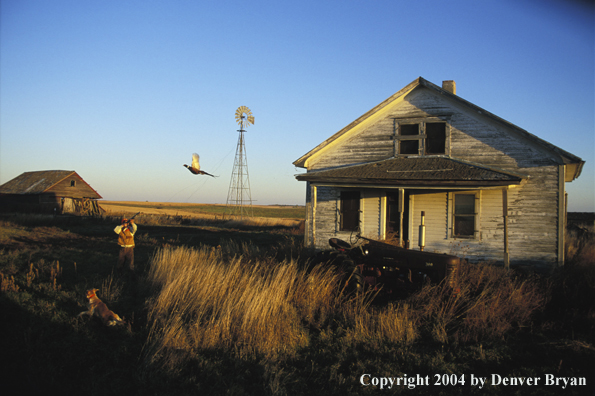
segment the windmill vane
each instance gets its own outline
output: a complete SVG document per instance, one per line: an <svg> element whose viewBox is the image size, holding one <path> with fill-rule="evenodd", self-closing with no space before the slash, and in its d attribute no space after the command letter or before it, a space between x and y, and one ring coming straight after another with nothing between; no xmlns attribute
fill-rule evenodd
<svg viewBox="0 0 595 396"><path fill-rule="evenodd" d="M235 116L236 121L240 126L242 130L246 127L251 124L253 125L254 123L254 116L253 116L251 111L248 107L244 106L240 106L236 111Z"/></svg>

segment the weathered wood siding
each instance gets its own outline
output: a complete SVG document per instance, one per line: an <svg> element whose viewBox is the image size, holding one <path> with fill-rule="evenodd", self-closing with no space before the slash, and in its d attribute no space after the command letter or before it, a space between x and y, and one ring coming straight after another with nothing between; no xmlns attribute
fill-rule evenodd
<svg viewBox="0 0 595 396"><path fill-rule="evenodd" d="M448 120L450 126L447 138L447 155L457 158L528 175L529 179L524 185L512 188L508 191L509 247L511 264L527 263L548 266L556 262L558 254L558 202L564 198L559 196L559 159L551 152L520 135L510 128L470 108L428 89L421 87L408 94L405 99L391 109L385 118L367 126L341 144L336 145L322 155L311 160L308 170L324 169L353 164L382 160L394 156L394 118L438 116ZM417 247L417 234L422 210L426 212L426 249L448 253L463 247L469 259L502 261L504 246L504 223L502 209L502 190L482 190L479 208L479 232L474 239L455 240L450 234L451 211L447 191L428 194L416 194L414 190L407 190L413 194L410 210L410 247ZM341 237L341 233L337 232L337 210L338 190L326 187L319 189L315 228L317 247L326 248L328 237ZM382 192L366 192L363 197L362 213L363 229L367 235L383 235L382 225Z"/></svg>
<svg viewBox="0 0 595 396"><path fill-rule="evenodd" d="M444 242L448 240L447 229L447 193L440 193L416 194L411 196L410 203L410 226L409 230L410 240L410 248L418 249L419 245L419 227L421 224L421 212L425 211L426 245L425 250L446 253L446 247Z"/></svg>
<svg viewBox="0 0 595 396"><path fill-rule="evenodd" d="M46 194L54 194L58 197L83 198L100 198L96 192L81 178L78 175L74 174L69 177L56 184L46 191ZM72 182L74 182L74 186L71 186Z"/></svg>
<svg viewBox="0 0 595 396"><path fill-rule="evenodd" d="M328 240L329 238L338 236L338 219L339 215L338 210L339 194L340 194L338 190L326 187L317 187L317 201L315 207L315 220L316 218L314 242L317 249L329 249Z"/></svg>

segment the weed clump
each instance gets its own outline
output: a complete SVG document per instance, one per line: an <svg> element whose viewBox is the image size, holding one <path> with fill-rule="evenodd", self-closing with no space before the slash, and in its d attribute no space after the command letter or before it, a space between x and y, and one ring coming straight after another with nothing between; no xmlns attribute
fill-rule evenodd
<svg viewBox="0 0 595 396"><path fill-rule="evenodd" d="M461 267L460 280L460 290L455 293L444 284L427 285L419 292L411 296L408 300L416 314L419 326L435 341L442 343L455 342L475 342L488 339L498 339L510 331L529 325L534 313L542 307L545 301L545 296L539 282L534 279L518 275L503 268L487 264L468 264Z"/></svg>

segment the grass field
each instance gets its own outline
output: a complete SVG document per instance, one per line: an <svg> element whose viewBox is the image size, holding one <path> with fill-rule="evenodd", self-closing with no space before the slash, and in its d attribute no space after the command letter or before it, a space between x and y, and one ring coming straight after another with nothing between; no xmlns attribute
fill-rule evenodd
<svg viewBox="0 0 595 396"><path fill-rule="evenodd" d="M175 216L198 217L215 217L219 219L226 219L230 218L229 209L226 205L216 204L194 204L172 203L163 203L124 201L100 201L100 206L108 212L106 213L114 212L118 213L121 212L136 213L137 212ZM284 219L290 219L303 220L305 217L305 206L259 205L252 205L253 217Z"/></svg>
<svg viewBox="0 0 595 396"><path fill-rule="evenodd" d="M118 252L113 231L120 217L105 216L93 219L26 215L0 217L0 348L4 365L0 378L5 389L19 389L19 394L263 395L357 395L361 394L446 395L592 395L595 390L595 241L591 235L570 235L567 249L569 261L566 269L548 277L509 273L489 265L465 265L460 293L454 295L441 285L429 285L404 300L376 304L373 292L357 296L342 293L340 277L331 266L308 267L309 252L303 248L299 223L246 223L215 219L189 220L180 215L140 215L135 252L137 279L113 271ZM84 291L96 287L100 298L129 323L125 326L105 329L97 320L77 319L77 314L85 309ZM471 383L471 374L489 379L540 377L538 386L487 384L482 388ZM389 389L379 389L384 377L406 383ZM586 385L563 384L562 378L588 381ZM545 385L547 374L559 379L559 385ZM405 378L428 378L427 384L409 383Z"/></svg>

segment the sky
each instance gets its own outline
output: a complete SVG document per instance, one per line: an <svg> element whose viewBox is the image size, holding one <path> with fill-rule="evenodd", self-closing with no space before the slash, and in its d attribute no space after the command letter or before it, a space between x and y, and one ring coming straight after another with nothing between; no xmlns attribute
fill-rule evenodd
<svg viewBox="0 0 595 396"><path fill-rule="evenodd" d="M124 200L226 204L239 134L234 115L239 106L249 107L256 121L245 130L245 144L251 196L254 204L305 204L305 182L296 181L294 175L306 171L291 164L314 147L420 76L440 86L443 80L456 80L458 96L587 161L580 177L567 185L570 211L595 211L595 29L595 13L588 1L568 0L322 1L318 0L285 1L93 0L0 0L0 185L29 170L74 170L106 200ZM200 154L202 169L220 177L194 176L184 168L194 152Z"/></svg>

